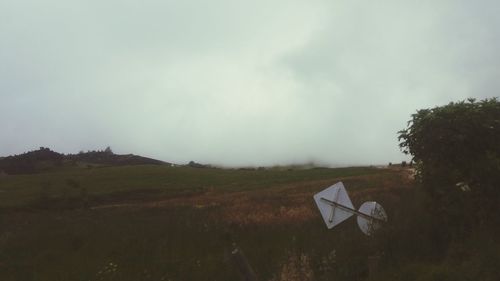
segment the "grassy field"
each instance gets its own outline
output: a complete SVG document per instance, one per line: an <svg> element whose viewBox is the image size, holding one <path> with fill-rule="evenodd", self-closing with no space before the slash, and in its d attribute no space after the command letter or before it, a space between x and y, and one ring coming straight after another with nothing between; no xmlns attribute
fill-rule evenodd
<svg viewBox="0 0 500 281"><path fill-rule="evenodd" d="M362 167L331 169L297 169L231 170L160 166L129 166L131 167L69 168L33 175L0 177L0 280L239 280L239 274L229 258L234 242L243 250L260 280L366 280L368 276L368 256L381 256L380 278L395 280L417 280L419 270L430 267L424 263L433 259L427 237L430 230L425 227L425 214L422 210L420 195L414 187L407 170ZM376 200L383 205L389 215L389 222L381 233L369 239L358 230L355 219L351 218L333 230L327 230L312 200L313 194L340 180L346 185L356 207L366 200ZM410 219L416 212L422 212L419 220ZM414 265L400 270L388 270L408 264Z"/></svg>
<svg viewBox="0 0 500 281"><path fill-rule="evenodd" d="M367 174L380 173L378 169L364 167L331 169L324 168L308 169L291 169L240 170L220 169L199 169L181 166L177 167L153 165L146 165L142 166L108 167L96 167L92 168L80 167L67 167L49 172L29 175L22 175L4 176L0 178L0 207L26 206L34 202L42 195L55 199L68 199L80 197L83 188L88 196L96 198L112 194L115 201L117 196L124 197L128 192L132 194L131 199L154 193L155 197L168 195L175 196L203 192L208 190L233 191L252 190L270 188L285 184L329 179ZM69 180L75 182L78 186L68 184Z"/></svg>

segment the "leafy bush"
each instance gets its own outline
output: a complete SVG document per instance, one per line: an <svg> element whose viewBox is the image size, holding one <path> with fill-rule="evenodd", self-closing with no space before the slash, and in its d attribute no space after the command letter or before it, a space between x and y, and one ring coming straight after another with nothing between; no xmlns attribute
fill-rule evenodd
<svg viewBox="0 0 500 281"><path fill-rule="evenodd" d="M417 176L432 199L429 207L434 215L437 232L435 238L444 241L448 241L452 238L467 236L473 227L491 224L500 217L500 210L497 206L500 201L500 131L500 102L494 98L477 102L473 99L449 104L445 106L419 110L408 123L408 127L399 132L400 146L404 152L412 155L417 168Z"/></svg>

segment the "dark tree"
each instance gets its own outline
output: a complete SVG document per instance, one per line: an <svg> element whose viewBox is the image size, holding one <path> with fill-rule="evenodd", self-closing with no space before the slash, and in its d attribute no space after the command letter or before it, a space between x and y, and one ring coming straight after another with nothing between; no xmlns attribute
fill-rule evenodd
<svg viewBox="0 0 500 281"><path fill-rule="evenodd" d="M407 128L399 132L400 146L404 152L413 156L412 160L417 172L417 178L431 197L430 207L441 226L453 230L451 235L464 234L474 227L493 222L500 217L500 212L498 206L500 202L500 102L495 98L477 102L473 99L449 104L444 106L420 110L413 114Z"/></svg>
<svg viewBox="0 0 500 281"><path fill-rule="evenodd" d="M105 150L104 149L104 153L109 154L113 154L113 152L110 146L107 146Z"/></svg>

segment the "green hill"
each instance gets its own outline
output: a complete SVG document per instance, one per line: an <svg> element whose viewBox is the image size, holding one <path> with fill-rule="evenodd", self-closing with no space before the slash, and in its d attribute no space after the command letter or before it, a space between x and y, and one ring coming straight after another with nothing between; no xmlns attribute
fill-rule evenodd
<svg viewBox="0 0 500 281"><path fill-rule="evenodd" d="M114 154L109 147L105 150L101 151L95 151L81 152L77 154L63 154L56 152L44 147L40 147L40 149L16 155L0 158L0 170L7 174L32 174L57 169L64 166L86 166L90 167L95 166L113 166L136 165L157 165L170 164L165 162L132 154L122 155Z"/></svg>

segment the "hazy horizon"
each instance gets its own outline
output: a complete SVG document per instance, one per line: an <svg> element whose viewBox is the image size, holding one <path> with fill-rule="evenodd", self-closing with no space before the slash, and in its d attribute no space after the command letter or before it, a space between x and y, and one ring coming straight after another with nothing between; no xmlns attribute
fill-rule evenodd
<svg viewBox="0 0 500 281"><path fill-rule="evenodd" d="M160 159L150 155L139 155L133 152L124 152L118 153L112 150L113 154L122 155L127 155L132 154L165 162L169 164L178 165L186 165L192 161L198 164L206 165L217 168L248 168L271 167L286 167L295 166L299 168L304 167L319 168L317 167L331 168L354 167L362 167L371 166L378 167L378 166L399 165L403 161L409 163L411 160L408 155L408 160L396 161L398 162L389 161L385 163L359 163L355 164L351 163L335 164L324 162L315 161L311 160L312 161L297 162L269 163L262 165L253 164L241 165L223 164L200 162L193 159L183 163L177 162L171 162L165 159ZM0 159L11 156L16 156L22 154L40 150L41 149L49 149L52 151L66 155L76 155L81 153L96 152L102 152L108 147L83 150L76 152L63 152L55 150L50 147L41 146L30 149L14 154L4 155L0 155Z"/></svg>
<svg viewBox="0 0 500 281"><path fill-rule="evenodd" d="M2 130L0 136L0 156L23 153L44 146L63 153L102 149L109 145L117 154L131 153L174 163L198 162L224 166L259 166L313 163L331 166L388 164L410 159L398 147L397 133L418 109L428 108L470 98L483 99L499 95L500 4L494 1L384 1L375 3L359 1L209 1L61 1L15 1L7 0L0 3L0 115Z"/></svg>

